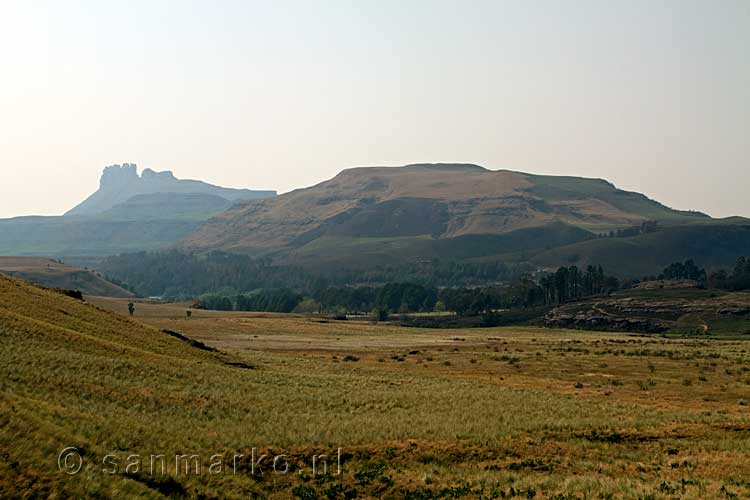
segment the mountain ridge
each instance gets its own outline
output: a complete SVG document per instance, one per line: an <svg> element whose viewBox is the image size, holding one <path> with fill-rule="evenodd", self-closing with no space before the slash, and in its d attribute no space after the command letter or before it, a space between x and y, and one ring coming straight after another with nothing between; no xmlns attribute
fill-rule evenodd
<svg viewBox="0 0 750 500"><path fill-rule="evenodd" d="M157 172L147 168L139 175L135 164L112 165L103 169L99 189L62 216L27 216L0 220L0 255L67 257L99 257L125 252L160 249L172 246L192 233L201 222L225 210L238 200L252 199L275 196L276 191L259 191L225 188L200 181L177 179L171 171Z"/></svg>

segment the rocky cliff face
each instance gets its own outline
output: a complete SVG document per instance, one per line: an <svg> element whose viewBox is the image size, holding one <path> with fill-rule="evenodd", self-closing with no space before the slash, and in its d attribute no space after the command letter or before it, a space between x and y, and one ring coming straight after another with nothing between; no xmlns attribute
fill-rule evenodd
<svg viewBox="0 0 750 500"><path fill-rule="evenodd" d="M105 168L100 179L100 189L106 189L121 186L125 186L134 182L137 182L139 178L136 164L131 164L125 163L121 165L112 165Z"/></svg>
<svg viewBox="0 0 750 500"><path fill-rule="evenodd" d="M136 196L157 193L179 193L183 194L192 193L219 196L229 201L258 199L276 196L276 191L259 191L244 189L233 189L212 185L201 181L177 179L171 171L157 172L147 168L139 176L136 164L125 163L121 165L112 165L105 168L101 176L99 189L84 201L66 213L65 216L88 216L100 214Z"/></svg>

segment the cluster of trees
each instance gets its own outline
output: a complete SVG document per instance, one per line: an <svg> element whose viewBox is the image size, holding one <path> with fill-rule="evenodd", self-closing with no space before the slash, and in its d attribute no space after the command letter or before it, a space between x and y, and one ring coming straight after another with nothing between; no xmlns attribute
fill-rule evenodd
<svg viewBox="0 0 750 500"><path fill-rule="evenodd" d="M440 290L439 299L439 305L438 309L454 312L460 316L473 316L485 314L493 310L507 307L508 296L503 288L497 287L484 287L482 288L457 288Z"/></svg>
<svg viewBox="0 0 750 500"><path fill-rule="evenodd" d="M676 262L671 264L664 269L657 279L662 280L694 280L704 284L707 280L706 270L698 267L691 258L683 262Z"/></svg>
<svg viewBox="0 0 750 500"><path fill-rule="evenodd" d="M613 230L608 233L601 233L597 236L600 238L604 238L608 237L611 238L630 237L648 233L657 232L660 228L657 221L643 221L640 225L622 229Z"/></svg>
<svg viewBox="0 0 750 500"><path fill-rule="evenodd" d="M201 296L199 306L207 309L226 310L245 310L287 312L313 312L343 314L367 314L372 312L399 313L450 311L462 316L484 315L499 309L518 309L554 305L616 290L620 282L614 277L605 275L601 266L590 266L583 272L575 266L559 268L555 273L545 275L537 282L528 275L524 276L510 285L500 286L444 288L440 290L414 283L393 282L380 286L360 286L328 287L315 290L307 296L289 289L264 290L255 293L232 296L213 293Z"/></svg>
<svg viewBox="0 0 750 500"><path fill-rule="evenodd" d="M266 260L219 252L199 255L173 251L127 254L105 260L101 267L108 278L143 296L159 296L174 300L187 300L198 296L197 306L205 309L251 311L345 313L366 314L371 312L400 313L439 311L453 311L460 315L481 315L497 309L515 309L557 304L615 290L619 287L618 279L604 274L601 266L580 270L575 266L561 268L536 280L529 274L501 263L465 264L435 260L360 273L360 282L389 276L393 281L382 285L353 285L356 281L343 270L338 276L324 278L290 266L276 266ZM484 283L496 280L512 284L479 287L465 284L476 279ZM446 281L452 287L439 289L431 283ZM421 283L408 279L423 272ZM336 284L347 279L353 280L345 285Z"/></svg>
<svg viewBox="0 0 750 500"><path fill-rule="evenodd" d="M510 282L520 278L524 274L530 272L531 268L528 264L515 264L511 265L500 261L482 262L460 262L438 259L425 260L394 265L380 265L370 269L361 270L343 269L332 272L327 275L332 285L354 284L379 284L400 281L410 282L432 287L449 286L472 286L490 283Z"/></svg>
<svg viewBox="0 0 750 500"><path fill-rule="evenodd" d="M565 302L577 300L596 295L608 293L620 289L620 283L617 278L605 275L601 266L588 266L584 272L574 266L569 267L561 267L554 273L546 274L536 281L527 276L523 277L512 285L503 287L463 288L440 290L439 300L446 310L453 311L460 315L483 315L498 309L514 309L556 305Z"/></svg>
<svg viewBox="0 0 750 500"><path fill-rule="evenodd" d="M381 310L391 313L422 312L433 311L437 300L437 290L433 287L426 287L420 284L395 282L376 287L369 286L351 287L330 287L315 294L313 298L319 303L321 312L336 312L365 313L375 310Z"/></svg>
<svg viewBox="0 0 750 500"><path fill-rule="evenodd" d="M731 290L750 290L750 256L746 257L739 257L732 271L720 270L712 272L708 279L708 283L710 287Z"/></svg>
<svg viewBox="0 0 750 500"><path fill-rule="evenodd" d="M255 293L239 294L235 296L222 295L217 293L205 294L199 297L196 303L196 307L204 309L228 311L234 310L239 311L291 312L303 301L303 296L289 289L271 289L269 290L261 290Z"/></svg>
<svg viewBox="0 0 750 500"><path fill-rule="evenodd" d="M705 269L698 267L692 259L688 259L683 262L676 262L669 265L657 276L645 276L642 281L665 280L693 280L698 282L700 286L705 286L709 288L729 290L750 290L750 256L746 257L743 256L738 258L733 269L729 270L721 269L713 271L709 274Z"/></svg>
<svg viewBox="0 0 750 500"><path fill-rule="evenodd" d="M296 291L290 288L263 289L253 293L213 293L201 295L198 301L198 307L217 310L304 312L368 314L374 312L380 316L397 313L449 311L461 316L487 315L502 309L525 309L556 305L618 290L628 285L605 273L601 266L588 266L584 269L572 266L558 268L556 272L542 275L537 281L527 274L507 285L499 286L438 288L415 283L395 282L379 286L325 286L313 287L307 292ZM707 275L705 269L698 267L692 259L671 264L658 276L644 277L644 280L666 279L683 279L694 280L713 288L736 290L750 289L750 257L741 257L731 271L719 270Z"/></svg>
<svg viewBox="0 0 750 500"><path fill-rule="evenodd" d="M620 289L620 282L615 276L606 276L601 265L597 266L588 265L585 271L580 269L576 266L560 267L555 273L544 276L540 281L540 285L543 291L543 300L545 304L557 304L613 291Z"/></svg>
<svg viewBox="0 0 750 500"><path fill-rule="evenodd" d="M411 283L389 283L379 287L329 287L318 290L308 297L289 289L266 289L253 293L230 295L218 293L204 294L198 300L196 306L203 309L220 310L287 312L313 312L343 314L368 314L373 311L382 311L386 313L403 313L433 311L437 300L437 289Z"/></svg>
<svg viewBox="0 0 750 500"><path fill-rule="evenodd" d="M425 287L478 285L490 283L508 282L518 279L529 270L528 265L508 265L502 262L464 263L435 259L390 266L380 266L367 270L340 269L326 272L325 276L293 266L275 265L269 260L217 251L202 255L172 250L165 251L124 254L105 259L99 267L109 281L124 287L141 296L158 296L173 300L187 300L203 294L216 293L227 296L263 288L270 289L292 289L311 296L318 296L325 288L358 285L376 286L393 282L407 282L419 284Z"/></svg>
<svg viewBox="0 0 750 500"><path fill-rule="evenodd" d="M288 288L301 291L305 291L326 286L327 282L323 279L296 267L274 265L268 260L216 251L203 255L182 252L177 250L156 252L142 252L106 258L100 265L101 270L109 280L126 288L141 296L158 296L173 300L186 300L207 293L218 293L225 296L260 289L275 289Z"/></svg>

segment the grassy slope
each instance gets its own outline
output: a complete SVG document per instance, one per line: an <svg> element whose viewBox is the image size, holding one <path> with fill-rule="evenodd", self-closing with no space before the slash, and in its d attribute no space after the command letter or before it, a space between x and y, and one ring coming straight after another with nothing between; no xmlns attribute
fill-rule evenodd
<svg viewBox="0 0 750 500"><path fill-rule="evenodd" d="M743 478L749 470L747 443L740 439L747 423L735 401L746 387L742 381L745 352L735 344L657 346L649 340L625 342L612 335L507 330L434 332L359 324L328 325L301 318L199 312L185 321L183 307L136 304L136 319L181 330L196 338L210 336L212 343L256 365L252 371L225 364L226 355L200 351L147 325L11 278L0 276L0 452L0 497L161 498L166 491L204 498L290 497L294 487L302 498L344 498L339 487L364 498L498 497L515 492L612 494L629 498L650 494L663 499L664 486L688 489L685 498L706 498L725 485L732 491L750 491L730 478ZM239 473L151 476L123 471L127 455L199 453L208 464L211 454L248 454L253 446L287 453L292 463L341 446L346 451L342 477L313 478L304 474L253 476L242 461ZM708 360L716 371L731 367L733 375L714 374L687 395L679 382L686 367ZM83 449L84 469L72 478L57 471L56 456L65 445ZM675 349L675 356L653 358L657 372L645 371L644 349ZM103 475L101 459L113 452L121 465L117 474ZM635 383L646 376L657 381L644 392ZM339 362L343 350L361 357L359 362ZM637 352L639 357L612 357L613 349ZM128 301L101 301L121 310ZM583 376L586 388L573 389L573 382ZM701 394L710 399L698 406L693 400ZM403 362L390 359L394 353L404 357ZM677 447L676 458L665 451ZM614 366L601 368L604 359ZM613 375L622 381L610 385ZM312 349L319 341L323 351Z"/></svg>
<svg viewBox="0 0 750 500"><path fill-rule="evenodd" d="M107 296L114 297L133 297L132 293L104 279L90 271L76 268L50 259L30 257L0 257L0 273L10 275L48 287L79 290L85 295Z"/></svg>
<svg viewBox="0 0 750 500"><path fill-rule="evenodd" d="M570 201L591 198L600 199L621 210L628 213L636 214L648 220L655 220L665 223L693 223L711 219L706 215L696 212L690 212L674 210L637 192L630 192L617 189L609 182L599 179L559 176L529 175L533 185L529 192L542 198L549 199Z"/></svg>

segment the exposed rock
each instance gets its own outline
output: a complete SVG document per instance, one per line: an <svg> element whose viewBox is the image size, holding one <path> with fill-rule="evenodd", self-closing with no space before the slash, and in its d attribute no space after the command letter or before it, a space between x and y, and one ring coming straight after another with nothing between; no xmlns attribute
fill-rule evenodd
<svg viewBox="0 0 750 500"><path fill-rule="evenodd" d="M160 172L156 172L149 168L147 168L142 171L141 178L144 179L156 179L173 180L177 180L174 175L173 172L168 170Z"/></svg>
<svg viewBox="0 0 750 500"><path fill-rule="evenodd" d="M719 315L728 315L741 316L750 315L750 307L744 306L728 306L730 307L725 307L718 310Z"/></svg>
<svg viewBox="0 0 750 500"><path fill-rule="evenodd" d="M138 180L137 165L125 163L121 165L112 165L104 168L100 181L100 189L127 185Z"/></svg>
<svg viewBox="0 0 750 500"><path fill-rule="evenodd" d="M645 318L612 316L600 314L593 310L584 311L573 315L564 313L562 309L558 308L549 312L544 319L544 325L553 328L584 329L589 330L635 332L646 333L661 333L669 330L670 326L659 320Z"/></svg>
<svg viewBox="0 0 750 500"><path fill-rule="evenodd" d="M666 290L673 289L690 289L699 287L699 282L692 280L657 280L655 281L646 281L639 284L634 288L646 290L653 290L662 289Z"/></svg>
<svg viewBox="0 0 750 500"><path fill-rule="evenodd" d="M741 318L746 317L750 319L750 294L744 293L721 294L717 296L702 294L700 290L695 290L693 294L687 294L684 298L654 299L649 295L599 297L593 300L564 304L550 311L544 318L544 325L548 327L648 333L659 333L674 329L692 329L710 334L712 322L722 317L731 316Z"/></svg>
<svg viewBox="0 0 750 500"><path fill-rule="evenodd" d="M226 188L209 184L201 181L177 179L171 171L157 172L147 167L139 177L136 164L126 163L120 165L112 165L105 168L100 180L100 188L84 201L69 211L65 215L84 215L88 216L100 214L136 196L159 193L178 193L182 194L191 193L219 196L227 201L250 200L272 197L276 195L276 191L260 191Z"/></svg>

